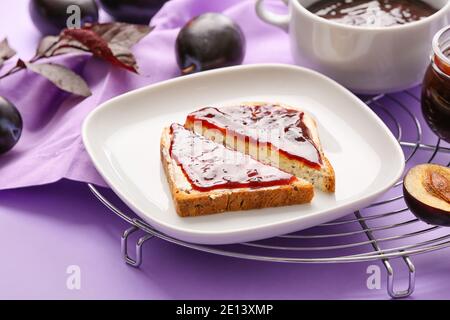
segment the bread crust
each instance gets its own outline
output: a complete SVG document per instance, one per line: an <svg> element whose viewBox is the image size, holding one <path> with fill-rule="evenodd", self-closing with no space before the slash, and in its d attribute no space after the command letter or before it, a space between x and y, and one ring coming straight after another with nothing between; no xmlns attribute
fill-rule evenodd
<svg viewBox="0 0 450 320"><path fill-rule="evenodd" d="M314 190L311 184L299 179L288 185L258 188L219 189L206 192L197 191L192 188L179 167L169 154L170 144L170 128L165 128L162 133L160 145L161 157L162 164L165 172L175 206L176 211L180 217L189 217L206 215L229 211L236 211L302 204L311 202L314 195Z"/></svg>
<svg viewBox="0 0 450 320"><path fill-rule="evenodd" d="M323 162L322 166L319 170L308 167L301 161L291 159L273 149L268 145L260 146L256 147L252 145L247 140L243 143L238 142L232 136L230 140L217 130L211 130L206 127L202 127L200 132L196 132L208 138L213 137L214 140L225 145L230 148L243 153L248 154L260 161L266 164L274 166L282 170L312 183L317 188L323 191L332 193L335 192L336 179L334 170L329 160L324 154L318 134L317 129L317 124L314 118L307 113L305 113L311 123L313 139L319 149ZM193 123L186 119L185 127L191 130L198 131L198 128L195 128ZM299 110L298 108L282 104L273 104L273 106ZM240 105L258 105L265 104L264 102L247 102Z"/></svg>

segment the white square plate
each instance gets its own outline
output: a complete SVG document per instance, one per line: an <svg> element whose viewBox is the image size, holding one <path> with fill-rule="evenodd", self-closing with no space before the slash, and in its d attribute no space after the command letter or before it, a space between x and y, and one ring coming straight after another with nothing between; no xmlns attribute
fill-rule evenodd
<svg viewBox="0 0 450 320"><path fill-rule="evenodd" d="M249 65L222 69L181 77L124 94L105 103L93 111L86 119L83 128L83 141L97 169L114 191L143 219L154 227L169 235L185 241L207 244L223 244L256 240L296 231L339 218L371 203L375 198L388 189L399 179L404 169L404 155L399 145L387 127L366 105L350 92L335 82L320 74L303 68L285 65ZM336 193L331 195L317 191L311 204L237 212L231 212L201 217L181 218L176 214L160 159L160 136L163 128L174 122L184 123L185 116L190 112L204 106L218 106L252 100L284 103L299 107L311 113L318 120L320 136L325 152L336 172Z"/></svg>

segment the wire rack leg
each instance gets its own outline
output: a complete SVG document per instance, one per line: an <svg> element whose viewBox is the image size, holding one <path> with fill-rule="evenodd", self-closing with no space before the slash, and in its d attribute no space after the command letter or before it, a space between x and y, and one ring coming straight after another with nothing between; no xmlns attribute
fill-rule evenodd
<svg viewBox="0 0 450 320"><path fill-rule="evenodd" d="M414 292L415 286L415 267L411 260L409 256L404 256L403 259L407 266L409 271L409 280L408 289L401 291L395 291L394 285L395 281L394 274L394 270L389 260L390 259L383 259L382 261L387 271L387 290L389 295L394 299L405 298L409 296ZM382 253L382 249L378 244L377 240L371 231L369 231L370 229L359 211L357 211L354 213L357 218L361 226L365 231L366 235L372 242L371 244L375 251Z"/></svg>
<svg viewBox="0 0 450 320"><path fill-rule="evenodd" d="M414 292L415 286L415 267L414 265L408 256L403 258L403 259L408 267L409 273L409 284L407 289L402 291L395 291L394 286L394 271L389 261L384 259L383 262L387 270L388 282L387 290L389 295L394 299L403 298L410 296Z"/></svg>
<svg viewBox="0 0 450 320"><path fill-rule="evenodd" d="M136 248L135 246L136 254L135 259L131 258L128 253L128 239L131 234L140 229L134 226L123 232L121 239L121 249L123 257L126 263L131 266L137 268L141 265L142 261L142 247L145 242L149 239L153 237L153 236L149 234L143 235L145 236L140 237L136 243Z"/></svg>

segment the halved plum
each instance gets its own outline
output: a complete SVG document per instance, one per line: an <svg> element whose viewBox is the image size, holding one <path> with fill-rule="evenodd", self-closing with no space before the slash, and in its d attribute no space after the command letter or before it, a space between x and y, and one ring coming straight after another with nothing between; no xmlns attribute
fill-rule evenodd
<svg viewBox="0 0 450 320"><path fill-rule="evenodd" d="M412 213L417 217L428 224L444 226L450 226L450 168L434 164L422 164L411 168L405 177L403 185L403 189L405 201Z"/></svg>

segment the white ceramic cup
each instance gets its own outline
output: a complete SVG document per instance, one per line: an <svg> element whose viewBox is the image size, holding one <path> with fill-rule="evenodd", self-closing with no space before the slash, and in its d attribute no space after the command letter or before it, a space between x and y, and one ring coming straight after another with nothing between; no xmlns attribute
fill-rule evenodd
<svg viewBox="0 0 450 320"><path fill-rule="evenodd" d="M289 14L281 15L268 11L264 6L264 0L256 0L256 11L259 17L266 22L281 28L290 33L291 50L296 63L316 70L332 78L353 91L359 93L372 94L399 91L413 86L421 82L426 68L429 63L433 35L450 22L450 0L422 0L440 11L419 21L391 27L366 27L346 25L323 18L305 9L318 0L281 0L289 6Z"/></svg>

